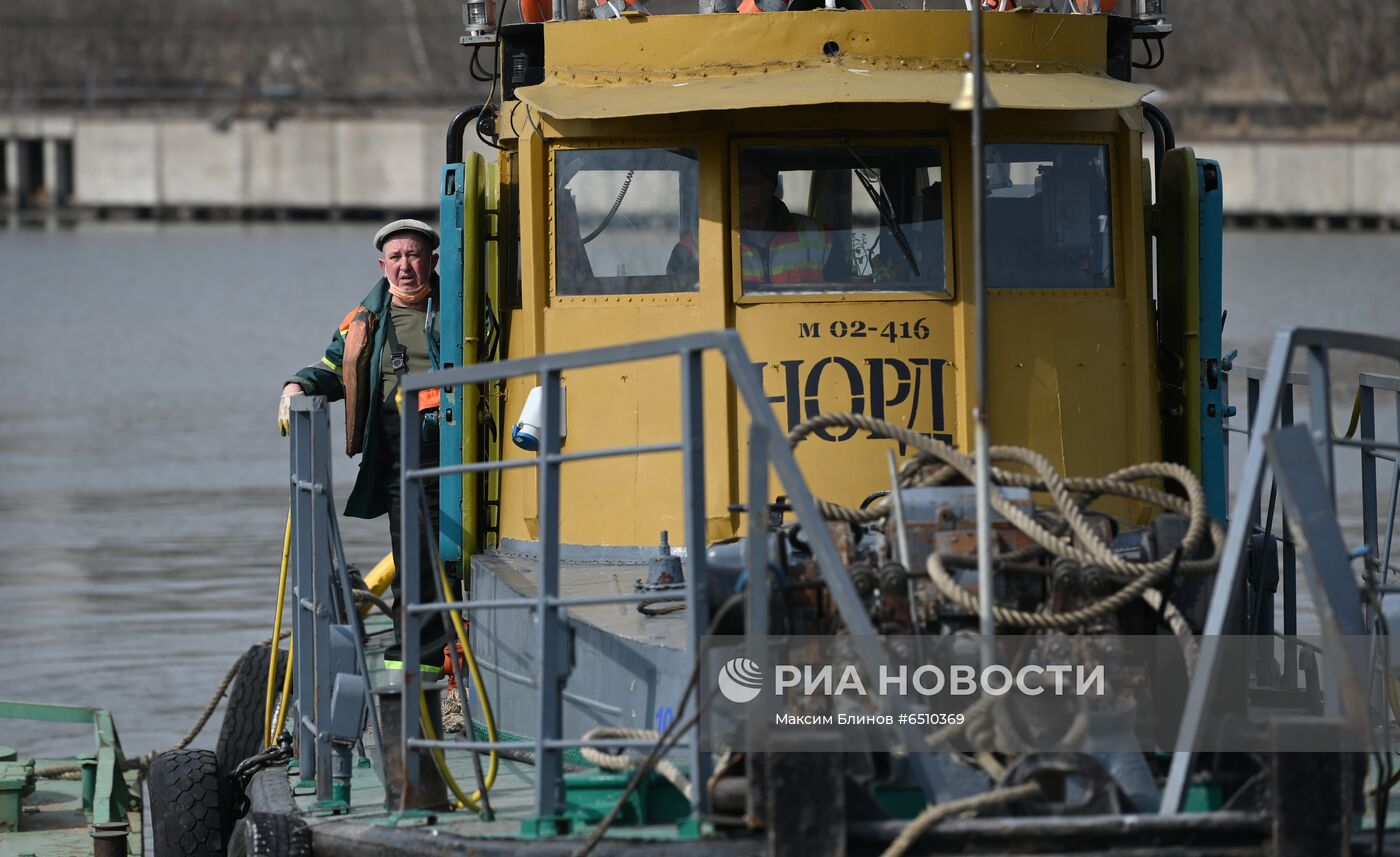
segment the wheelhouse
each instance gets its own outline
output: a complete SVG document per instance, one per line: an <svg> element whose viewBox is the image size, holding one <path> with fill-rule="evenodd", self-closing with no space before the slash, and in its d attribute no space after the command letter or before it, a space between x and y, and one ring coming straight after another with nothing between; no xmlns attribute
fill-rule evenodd
<svg viewBox="0 0 1400 857"><path fill-rule="evenodd" d="M964 88L965 13L813 12L749 16L667 16L507 28L503 62L509 85L500 115L503 276L510 282L501 297L505 353L513 357L602 346L693 331L732 327L741 334L781 424L789 429L824 411L864 413L969 448L973 342L970 127ZM1107 16L989 15L989 89L999 108L988 113L985 177L990 339L991 431L998 442L1031 446L1069 473L1101 473L1162 455L1155 332L1146 240L1141 100L1147 88L1110 77L1118 35ZM565 543L651 545L659 530L681 531L673 458L577 463L563 488ZM567 445L582 449L659 441L675 435L679 411L673 371L638 365L566 375ZM815 493L852 506L887 482L886 440L856 429L820 430L799 455ZM743 413L718 371L706 378L706 437L727 447L706 476L709 538L733 537L745 463L736 430ZM766 191L808 232L823 258L805 268L757 253L745 207ZM503 538L532 539L537 522L535 484L527 469L501 476L499 527ZM506 419L513 419L530 386L521 380L505 391ZM497 453L509 458L530 454L504 443Z"/></svg>

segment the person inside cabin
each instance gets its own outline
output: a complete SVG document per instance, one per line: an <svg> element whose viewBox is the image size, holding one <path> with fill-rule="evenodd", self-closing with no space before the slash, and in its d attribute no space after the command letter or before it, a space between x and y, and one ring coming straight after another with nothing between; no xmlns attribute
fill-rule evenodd
<svg viewBox="0 0 1400 857"><path fill-rule="evenodd" d="M871 271L874 283L906 284L941 281L944 269L942 181L935 181L917 190L913 197L914 215L913 220L902 224L902 230L910 243L908 256L903 252L893 231L889 226L882 227L876 246L880 249L871 259ZM919 274L914 273L913 263L919 264Z"/></svg>
<svg viewBox="0 0 1400 857"><path fill-rule="evenodd" d="M387 513L396 570L391 588L396 600L402 597L400 453L400 419L397 402L399 382L404 374L440 368L439 347L437 253L438 231L420 220L401 218L378 229L372 242L381 255L378 263L382 275L366 297L343 318L320 359L303 368L285 383L280 399L278 422L283 436L289 432L291 398L304 394L346 400L346 454L362 454L359 471L344 510L349 517L375 518ZM439 672L449 635L441 613L425 617L419 642L422 671ZM436 396L424 392L417 403L422 466L437 466L439 452ZM419 584L423 600L436 600L437 578L425 536L420 547ZM425 482L433 544L438 538L438 483L432 480ZM403 668L397 641L386 655L386 668Z"/></svg>
<svg viewBox="0 0 1400 857"><path fill-rule="evenodd" d="M791 212L779 196L779 170L772 165L742 156L739 163L739 216L742 277L746 287L753 288L847 281L850 276L849 260L844 253L834 253L832 232L810 216ZM673 247L667 273L682 274L698 270L695 234L686 234Z"/></svg>

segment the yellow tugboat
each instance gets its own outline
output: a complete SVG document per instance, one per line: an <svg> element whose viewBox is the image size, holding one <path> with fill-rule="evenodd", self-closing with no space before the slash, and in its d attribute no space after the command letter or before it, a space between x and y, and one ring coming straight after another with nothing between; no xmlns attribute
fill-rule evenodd
<svg viewBox="0 0 1400 857"><path fill-rule="evenodd" d="M1329 635L1361 639L1380 624L1380 588L1358 588L1322 497L1307 436L1273 429L1292 350L1306 348L1323 389L1330 346L1400 355L1396 343L1309 331L1288 333L1251 405L1256 435L1234 510L1227 509L1228 356L1222 351L1220 168L1174 145L1170 124L1132 77L1134 52L1170 33L1157 2L1003 2L963 11L879 10L841 1L650 16L641 3L605 0L583 20L521 0L523 22L503 27L491 3L472 0L464 45L496 53L491 97L450 124L441 208L442 371L405 377L404 398L439 391L440 466L404 469L405 531L423 531L422 483L440 479L439 591L404 580L402 604L372 615L340 549L329 477L327 403L314 397L294 405L287 588L294 648L285 684L270 654L232 730L255 738L222 773L240 792L228 838L238 854L845 854L849 853L1264 854L1380 853L1387 817L1379 801L1361 834L1363 750L1377 747L1365 660L1329 659L1324 694L1311 648L1285 620L1284 666L1274 662L1273 594L1296 549ZM382 667L389 636L402 639L402 663L419 663L418 626L430 612L450 614L459 643L446 651L459 685ZM1284 545L1251 521L1266 462L1300 531ZM981 691L913 700L882 694L928 669L943 689L976 672ZM403 408L403 462L418 461L417 409ZM462 155L473 123L497 158ZM157 829L156 857L193 852ZM1388 762L1366 780L1372 797L1389 793ZM997 668L1018 684L1006 699L989 686ZM424 559L405 538L404 566Z"/></svg>

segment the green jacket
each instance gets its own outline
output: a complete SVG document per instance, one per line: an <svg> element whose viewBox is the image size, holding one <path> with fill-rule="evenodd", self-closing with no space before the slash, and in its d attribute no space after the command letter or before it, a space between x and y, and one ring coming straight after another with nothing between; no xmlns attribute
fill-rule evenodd
<svg viewBox="0 0 1400 857"><path fill-rule="evenodd" d="M385 330L391 298L387 281L382 277L366 297L343 320L319 361L300 370L288 381L300 385L308 395L321 395L332 401L346 399L347 455L362 454L358 475L345 507L345 516L374 519L388 512L388 496L383 483L385 455L399 456L399 449L385 449L382 421L384 406L379 382L386 335ZM431 280L433 307L438 306L439 282L435 273Z"/></svg>

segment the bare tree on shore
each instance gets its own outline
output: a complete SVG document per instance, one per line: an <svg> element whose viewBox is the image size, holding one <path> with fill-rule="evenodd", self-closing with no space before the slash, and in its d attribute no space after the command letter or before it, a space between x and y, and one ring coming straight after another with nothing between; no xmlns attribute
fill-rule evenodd
<svg viewBox="0 0 1400 857"><path fill-rule="evenodd" d="M1331 0L1324 9L1320 4L1288 0L1267 13L1259 7L1243 7L1242 12L1258 44L1272 36L1276 48L1268 52L1269 66L1296 103L1305 103L1308 98L1322 98L1330 114L1345 121L1375 115L1390 117L1395 115L1395 41L1400 35L1400 5L1369 0Z"/></svg>
<svg viewBox="0 0 1400 857"><path fill-rule="evenodd" d="M1225 4L1196 0L1176 0L1169 5L1170 18L1178 30L1166 43L1168 58L1162 69L1146 76L1169 93L1176 108L1189 112L1233 107L1237 123L1285 126L1300 131L1326 132L1329 126L1396 130L1400 122L1400 55L1392 45L1400 36L1400 3L1369 0L1278 0Z"/></svg>
<svg viewBox="0 0 1400 857"><path fill-rule="evenodd" d="M461 26L460 0L338 0L333 4L304 0L8 0L0 5L0 95L12 108L51 104L105 106L162 103L239 103L269 97L352 103L392 94L408 102L454 100L467 90L476 91L467 70L468 55L455 41Z"/></svg>
<svg viewBox="0 0 1400 857"><path fill-rule="evenodd" d="M274 102L281 109L341 104L357 110L373 104L466 102L485 93L468 73L469 54L456 43L461 26L461 0L123 0L3 0L0 4L0 99L12 108L46 106L150 107L161 103L242 112ZM1335 125L1400 134L1400 53L1390 47L1400 34L1400 0L1250 0L1225 4L1210 0L1169 0L1168 13L1178 31L1166 41L1167 59L1159 70L1138 74L1161 88L1186 124L1236 124L1246 133L1264 128L1317 129ZM903 0L876 0L880 6L908 6ZM687 8L682 4L657 0L656 7Z"/></svg>

